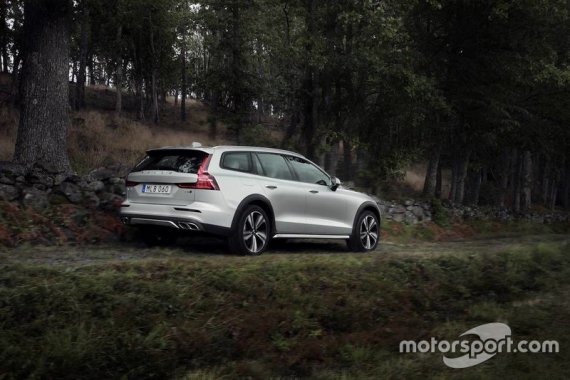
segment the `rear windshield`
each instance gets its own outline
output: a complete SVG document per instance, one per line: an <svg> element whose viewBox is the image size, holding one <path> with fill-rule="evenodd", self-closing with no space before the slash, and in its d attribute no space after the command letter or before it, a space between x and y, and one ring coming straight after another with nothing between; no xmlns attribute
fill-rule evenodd
<svg viewBox="0 0 570 380"><path fill-rule="evenodd" d="M149 155L144 158L140 163L135 166L133 172L149 170L163 170L184 173L196 174L204 160L209 155L206 153L201 151L185 150L163 150L159 151L151 151Z"/></svg>

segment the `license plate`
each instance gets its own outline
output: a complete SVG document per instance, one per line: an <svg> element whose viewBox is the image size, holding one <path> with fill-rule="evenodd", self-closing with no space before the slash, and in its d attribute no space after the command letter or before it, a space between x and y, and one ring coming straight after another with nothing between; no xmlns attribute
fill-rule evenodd
<svg viewBox="0 0 570 380"><path fill-rule="evenodd" d="M142 191L143 193L154 194L169 194L171 190L171 186L169 185L146 184L145 184L143 184Z"/></svg>

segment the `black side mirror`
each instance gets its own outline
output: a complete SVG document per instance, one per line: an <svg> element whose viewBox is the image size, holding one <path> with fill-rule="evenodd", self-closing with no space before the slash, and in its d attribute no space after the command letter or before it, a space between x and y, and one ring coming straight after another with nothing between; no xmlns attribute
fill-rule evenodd
<svg viewBox="0 0 570 380"><path fill-rule="evenodd" d="M332 177L332 183L331 187L330 187L332 191L336 191L339 186L341 185L341 180L336 177Z"/></svg>

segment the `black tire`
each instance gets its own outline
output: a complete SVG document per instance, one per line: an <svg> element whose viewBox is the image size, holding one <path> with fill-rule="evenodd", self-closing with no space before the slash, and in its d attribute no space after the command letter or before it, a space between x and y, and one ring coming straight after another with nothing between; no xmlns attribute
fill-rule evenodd
<svg viewBox="0 0 570 380"><path fill-rule="evenodd" d="M358 215L353 231L350 237L347 241L347 245L350 250L356 252L366 252L373 251L378 245L380 238L380 222L376 214L368 210L366 210Z"/></svg>
<svg viewBox="0 0 570 380"><path fill-rule="evenodd" d="M271 235L271 222L267 214L263 208L255 205L252 205L245 208L239 216L235 226L232 231L228 239L228 247L231 252L242 255L256 256L261 254L267 249Z"/></svg>
<svg viewBox="0 0 570 380"><path fill-rule="evenodd" d="M175 244L177 240L178 236L176 231L168 229L163 229L159 227L142 227L139 231L142 240L147 247L165 246L169 246Z"/></svg>

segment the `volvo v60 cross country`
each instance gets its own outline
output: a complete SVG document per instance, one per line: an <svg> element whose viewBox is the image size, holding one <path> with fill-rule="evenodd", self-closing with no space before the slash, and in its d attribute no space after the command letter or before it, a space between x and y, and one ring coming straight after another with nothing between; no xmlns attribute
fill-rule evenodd
<svg viewBox="0 0 570 380"><path fill-rule="evenodd" d="M288 151L264 148L232 146L203 147L194 143L192 147L171 147L149 150L146 156L126 177L127 196L121 208L121 219L123 223L143 228L142 237L149 243L166 242L173 239L181 232L198 231L227 237L229 248L236 253L251 255L262 254L272 239L300 238L319 239L344 239L352 251L370 251L376 248L380 235L380 213L376 202L367 195L343 188L336 177L332 177L302 155Z"/></svg>

